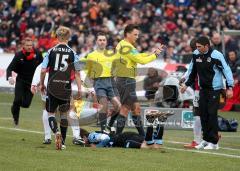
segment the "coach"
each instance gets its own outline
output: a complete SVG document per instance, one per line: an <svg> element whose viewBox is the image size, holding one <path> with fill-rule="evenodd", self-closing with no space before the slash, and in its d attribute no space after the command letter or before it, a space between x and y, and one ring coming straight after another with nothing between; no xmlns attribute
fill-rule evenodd
<svg viewBox="0 0 240 171"><path fill-rule="evenodd" d="M15 84L15 95L12 107L11 106L11 111L13 116L14 124L16 127L18 125L19 119L20 107L27 108L30 106L32 100L33 94L32 94L30 89L32 80L36 67L42 62L43 58L40 52L33 48L33 43L32 39L27 37L23 41L23 46L22 50L16 53L12 61L9 65L7 69L7 73L6 77L9 82L9 84L13 85ZM12 76L12 72L13 70L16 74L17 72L16 85L15 81Z"/></svg>
<svg viewBox="0 0 240 171"><path fill-rule="evenodd" d="M200 110L201 120L203 135L203 141L197 146L194 148L201 149L218 149L218 139L219 141L218 132L218 126L217 113L219 105L220 93L223 88L223 77L227 78L226 79L227 85L227 90L226 92L227 98L231 98L233 95L232 86L233 88L233 76L231 70L229 66L226 62L224 57L222 53L216 50L210 48L210 43L207 37L202 36L197 39L196 44L197 49L193 53L193 57L187 72L187 78L181 89L181 93L185 91L187 87L193 84L198 74L198 78L199 76L200 94L199 108Z"/></svg>

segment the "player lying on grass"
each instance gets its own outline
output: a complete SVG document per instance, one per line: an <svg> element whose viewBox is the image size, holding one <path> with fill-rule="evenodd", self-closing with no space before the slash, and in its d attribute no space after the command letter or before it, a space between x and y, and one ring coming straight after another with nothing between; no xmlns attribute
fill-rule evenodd
<svg viewBox="0 0 240 171"><path fill-rule="evenodd" d="M125 132L115 135L110 135L104 132L98 131L92 132L90 133L85 130L81 129L81 135L84 139L85 140L85 144L90 146L93 147L112 147L133 148L159 148L162 144L163 131L162 126L158 125L156 135L154 135L153 128L153 124L154 120L158 118L159 121L166 121L167 117L173 114L174 113L166 112L160 112L158 113L153 114L155 115L150 115L146 116L146 118L150 124L147 128L146 136L144 137L134 132Z"/></svg>

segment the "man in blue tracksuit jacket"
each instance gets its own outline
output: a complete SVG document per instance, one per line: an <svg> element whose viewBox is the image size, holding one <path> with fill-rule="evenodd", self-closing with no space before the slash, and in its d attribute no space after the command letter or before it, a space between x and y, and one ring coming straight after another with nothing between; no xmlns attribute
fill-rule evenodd
<svg viewBox="0 0 240 171"><path fill-rule="evenodd" d="M188 86L191 86L194 82L198 74L200 89L200 96L199 105L201 122L202 126L203 136L203 141L197 146L194 148L201 149L219 149L218 142L219 139L218 134L218 127L217 112L219 105L220 93L223 88L223 77L227 78L226 79L226 84L227 90L226 92L227 98L232 98L233 94L232 88L234 83L233 76L231 70L224 57L222 53L216 50L210 48L210 43L207 37L202 36L197 39L196 44L197 49L193 53L193 57L188 69L185 84L183 84L181 88L181 92L184 92Z"/></svg>

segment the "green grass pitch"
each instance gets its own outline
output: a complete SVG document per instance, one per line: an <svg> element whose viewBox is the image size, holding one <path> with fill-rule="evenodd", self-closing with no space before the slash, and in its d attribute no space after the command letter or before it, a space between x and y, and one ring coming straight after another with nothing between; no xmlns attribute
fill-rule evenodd
<svg viewBox="0 0 240 171"><path fill-rule="evenodd" d="M42 116L42 105L39 96L35 96L30 109L21 109L19 130L14 129L10 112L10 108L13 98L13 94L0 93L0 170L47 170L135 170L185 170L228 170L239 170L240 162L240 132L232 133L228 133L222 132L222 138L220 141L220 149L216 151L209 151L187 150L183 148L183 144L192 141L192 131L178 130L166 130L164 136L164 144L161 149L157 150L122 149L120 148L102 148L100 149L76 146L71 143L71 127L68 131L67 144L67 149L63 151L56 151L54 145L42 145L43 135L43 131L41 118ZM240 113L235 112L221 113L221 115L227 118L235 118L240 122ZM97 128L90 127L83 127L90 131Z"/></svg>

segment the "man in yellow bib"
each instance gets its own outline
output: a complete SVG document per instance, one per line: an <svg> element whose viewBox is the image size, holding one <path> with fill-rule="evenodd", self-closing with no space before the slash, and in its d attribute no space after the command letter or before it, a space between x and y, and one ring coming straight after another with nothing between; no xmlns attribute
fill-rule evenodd
<svg viewBox="0 0 240 171"><path fill-rule="evenodd" d="M123 130L129 111L132 111L133 121L140 135L145 136L143 125L141 120L140 109L140 105L138 102L136 92L136 82L135 78L137 73L137 64L146 64L156 59L163 49L163 45L160 44L159 48L154 49L152 53L139 53L135 46L137 40L139 36L140 31L138 25L130 24L125 27L124 33L124 39L119 42L116 49L118 55L118 59L114 61L113 66L113 73L117 78L116 80L118 91L120 95L121 103L122 105L120 110L120 114L117 119L117 134L120 134Z"/></svg>
<svg viewBox="0 0 240 171"><path fill-rule="evenodd" d="M96 46L97 46L96 50L88 54L83 61L86 61L87 76L94 80L94 89L96 93L98 101L102 105L102 109L99 113L99 117L101 129L101 131L105 131L107 122L108 102L109 99L113 106L113 115L116 117L120 109L121 105L119 98L119 95L117 90L115 81L112 74L112 64L115 59L116 59L117 55L111 50L106 50L107 42L107 38L105 34L103 33L98 33L97 37L96 38ZM109 124L111 127L113 124L114 119L112 119Z"/></svg>

